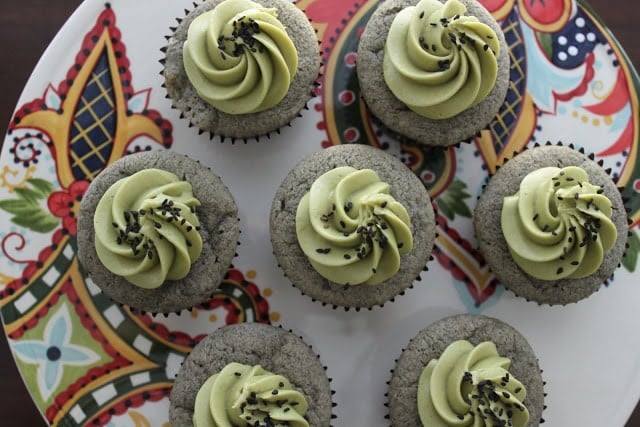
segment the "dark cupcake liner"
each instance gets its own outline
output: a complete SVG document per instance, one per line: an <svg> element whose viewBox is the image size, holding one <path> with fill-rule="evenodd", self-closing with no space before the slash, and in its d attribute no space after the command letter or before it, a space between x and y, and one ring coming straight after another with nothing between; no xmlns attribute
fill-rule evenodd
<svg viewBox="0 0 640 427"><path fill-rule="evenodd" d="M275 326L258 323L240 323L219 328L193 348L184 360L174 382L170 403L170 420L174 426L190 425L195 395L204 381L229 363L234 362L249 364L259 364L269 371L286 376L292 384L306 396L310 408L315 405L319 424L309 424L313 427L325 427L335 419L334 408L338 405L333 399L335 392L331 387L332 378L327 375L327 366L320 363L320 355L298 334L280 325ZM254 348L260 340L271 338L285 340L287 335L295 338L295 342L286 341L287 348L270 349L274 342L265 342L265 348ZM293 378L303 377L308 375L323 375L305 384L296 382ZM303 372L295 373L301 363L310 369ZM246 331L254 328L262 329L252 335ZM291 359L291 363L284 364L283 359ZM322 378L326 378L326 386L322 384ZM288 350L297 354L285 354ZM303 354L297 347L305 349ZM252 342L242 343L244 339ZM197 357L197 361L190 360ZM189 423L183 422L187 418ZM271 359L273 355L277 360Z"/></svg>
<svg viewBox="0 0 640 427"><path fill-rule="evenodd" d="M329 307L360 310L364 308L371 309L376 306L383 306L412 287L426 269L426 265L430 259L436 234L433 210L428 193L417 177L396 158L376 148L357 144L349 144L331 147L313 154L304 159L291 170L275 193L270 215L271 240L274 254L283 273L301 293ZM414 240L414 248L411 253L402 256L400 271L394 276L378 285L341 285L324 278L313 268L297 242L295 227L295 213L300 200L318 176L331 169L343 165L348 165L359 169L374 168L382 180L392 184L391 193L408 211L411 217Z"/></svg>
<svg viewBox="0 0 640 427"><path fill-rule="evenodd" d="M476 345L483 341L492 341L497 345L500 356L507 357L511 360L510 372L517 370L527 373L526 378L521 375L513 375L527 387L526 405L532 415L526 427L535 427L545 422L542 415L547 406L543 403L548 394L543 390L546 383L542 377L543 370L539 366L539 360L523 335L513 327L498 319L482 315L466 314L459 314L440 319L418 332L401 351L399 358L394 361L394 368L390 370L391 377L387 383L386 401L384 405L387 411L385 418L395 427L402 427L413 424L408 419L396 425L392 422L391 408L394 404L402 406L402 412L412 412L408 418L419 420L414 390L417 394L417 379L429 360L440 357L443 350L451 343L457 340L466 339ZM414 352L414 356L423 362L412 367L420 372L413 372L411 379L395 379L394 375L406 376L408 366L401 366L402 373L398 374L398 362L409 353ZM433 346L442 347L437 349L431 347L425 348L418 346L417 342L422 340L432 342ZM391 390L394 385L398 393L403 393L404 400L397 400L396 390ZM512 353L525 355L520 359L513 358ZM415 397L414 403L406 401L406 397ZM443 330L446 325L446 338ZM534 368L534 373L527 372ZM512 344L514 339L518 344ZM504 342L495 342L504 339Z"/></svg>
<svg viewBox="0 0 640 427"><path fill-rule="evenodd" d="M470 14L477 16L494 30L500 39L501 50L498 56L499 72L498 79L493 89L486 98L474 106L448 119L436 120L423 117L412 111L389 90L384 81L382 70L382 60L385 42L393 17L402 9L416 4L418 0L387 0L380 5L369 20L358 49L357 71L362 95L372 115L377 117L389 129L412 140L415 144L446 148L470 140L480 131L486 128L499 113L500 107L504 105L505 99L510 83L509 49L500 26L491 16L481 4L474 0L463 0Z"/></svg>
<svg viewBox="0 0 640 427"><path fill-rule="evenodd" d="M78 257L83 270L102 291L107 296L120 304L130 307L132 312L167 313L181 312L207 300L218 288L235 256L240 232L237 208L232 195L222 180L207 167L196 161L176 152L156 151L128 155L118 160L96 177L81 201L78 223ZM194 194L202 204L198 216L201 223L200 234L203 240L203 253L192 265L189 273L184 279L167 281L156 289L143 289L131 284L123 277L110 272L100 261L95 250L93 218L95 207L106 190L119 179L141 170L154 167L164 169L179 175L186 175L192 184Z"/></svg>
<svg viewBox="0 0 640 427"><path fill-rule="evenodd" d="M301 86L300 94L294 94L291 88L288 95L278 105L262 112L236 116L217 111L214 107L199 98L189 81L180 63L180 69L176 77L182 81L181 95L177 98L171 96L168 90L164 97L171 100L171 108L180 112L180 118L188 120L188 127L198 129L198 135L208 134L210 140L218 139L221 144L228 141L234 144L238 142L247 143L252 140L259 142L279 134L282 128L292 126L292 121L302 116L302 111L309 110L308 103L315 96L321 74L322 61L321 52L318 47L318 56L317 71L308 93L301 88L308 85L306 76L303 81L296 81L295 76L292 85ZM278 122L277 126L263 126L265 129L248 134L240 132L234 134L222 132L218 130L201 126L194 120L194 115L207 113L211 115L217 115L219 120L232 121L236 123L235 128L239 130L247 127L247 124L261 120ZM164 38L170 43L159 49L166 56L159 60L163 68L160 73L166 80L160 85L167 90L166 74L167 70L167 52L172 49L172 40L185 20L190 19L190 14L198 8L202 8L208 1L200 3L193 3L194 10L185 9L185 16L181 18L176 18L178 26L170 27L171 34ZM306 98L305 103L293 113L291 109L281 111L283 102L298 103L302 93ZM174 46L181 51L177 59L182 60L181 48L183 42L179 42L180 46ZM176 102L184 102L188 105L183 107L179 106ZM284 114L289 118L286 122L280 119ZM198 108L200 112L191 114L194 108ZM182 98L193 98L193 100L186 102ZM313 33L317 33L315 27ZM207 10L203 8L203 12Z"/></svg>
<svg viewBox="0 0 640 427"><path fill-rule="evenodd" d="M500 209L493 209L493 215L482 215L482 227L474 227L480 249L490 269L502 285L516 296L535 302L539 305L565 305L575 303L587 298L601 289L603 285L608 286L612 280L615 270L621 266L621 261L628 247L627 238L631 232L627 226L631 224L627 202L622 196L622 188L617 186L617 179L611 176L611 168L603 169L603 159L595 161L595 153L587 153L584 148L576 148L574 144L565 145L561 142L553 143L549 141L544 144L535 143L532 147L525 147L521 152L515 152L500 165L482 188L482 193L478 198L478 205L482 201L490 181L506 167L511 167L511 160L526 152L545 147L559 147L573 150L575 157L580 156L582 161L601 171L601 175L607 177L605 193L612 201L614 208L612 219L618 229L618 237L615 245L606 255L600 269L590 276L580 279L564 279L556 281L546 281L533 278L520 269L511 258L501 233L499 225ZM490 246L495 252L497 246L503 249L500 260L502 267L496 268L491 259L487 259L487 251L481 239L492 229L495 237ZM548 166L558 166L555 164L540 164L539 167ZM567 166L576 162L564 163L561 166ZM474 221L479 216L476 211L474 215ZM508 268L508 273L502 272L503 268ZM506 274L514 277L511 279L505 278ZM491 227L497 220L498 226ZM600 186L604 183L595 182Z"/></svg>

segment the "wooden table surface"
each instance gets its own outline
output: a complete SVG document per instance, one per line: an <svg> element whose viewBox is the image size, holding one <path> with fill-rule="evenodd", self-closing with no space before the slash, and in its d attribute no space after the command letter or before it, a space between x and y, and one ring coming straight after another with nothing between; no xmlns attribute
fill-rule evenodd
<svg viewBox="0 0 640 427"><path fill-rule="evenodd" d="M76 0L23 0L19 2L5 0L0 2L0 30L2 69L0 80L0 122L5 132L20 93L37 61L60 27L82 1ZM29 396L8 349L5 334L0 332L0 416L1 424L9 423L16 426L37 426L45 424ZM640 9L626 0L590 0L590 5L604 20L620 42L635 66L640 65L640 40L638 27L640 19ZM631 427L640 426L640 404L632 414L626 426Z"/></svg>

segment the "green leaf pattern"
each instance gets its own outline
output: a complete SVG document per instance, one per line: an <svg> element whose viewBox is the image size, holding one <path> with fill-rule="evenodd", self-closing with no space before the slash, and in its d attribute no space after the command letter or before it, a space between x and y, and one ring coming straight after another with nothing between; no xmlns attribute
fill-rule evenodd
<svg viewBox="0 0 640 427"><path fill-rule="evenodd" d="M42 201L46 199L54 189L53 185L49 182L45 180L36 178L27 179L28 186L14 189L18 198L10 199L0 200L0 208L12 215L11 221L18 226L26 228L39 233L46 233L51 231L60 223L60 219L54 216L42 207Z"/></svg>
<svg viewBox="0 0 640 427"><path fill-rule="evenodd" d="M455 180L451 184L436 200L437 206L440 212L449 219L453 220L457 215L471 219L472 213L465 200L471 196L466 191L467 185L463 181Z"/></svg>

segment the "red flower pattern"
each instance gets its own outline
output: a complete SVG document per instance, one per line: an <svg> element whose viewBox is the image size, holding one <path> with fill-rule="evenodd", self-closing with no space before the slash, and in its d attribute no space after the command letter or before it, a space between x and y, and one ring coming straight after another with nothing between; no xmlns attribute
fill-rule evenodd
<svg viewBox="0 0 640 427"><path fill-rule="evenodd" d="M55 216L61 218L63 227L74 237L77 233L77 215L79 208L79 204L89 185L89 181L81 180L72 183L66 191L56 191L51 193L47 200L47 205L51 213Z"/></svg>
<svg viewBox="0 0 640 427"><path fill-rule="evenodd" d="M565 26L570 17L572 9L574 6L574 0L480 0L484 7L493 14L496 19L501 20L505 18L511 11L516 4L520 11L521 16L527 24L537 31L544 32L554 32Z"/></svg>

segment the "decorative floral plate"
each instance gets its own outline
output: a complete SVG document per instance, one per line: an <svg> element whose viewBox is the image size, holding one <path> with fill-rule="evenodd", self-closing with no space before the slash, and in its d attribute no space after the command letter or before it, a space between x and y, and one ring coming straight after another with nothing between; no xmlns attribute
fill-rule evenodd
<svg viewBox="0 0 640 427"><path fill-rule="evenodd" d="M354 65L359 36L376 5L376 1L300 0L323 42L324 72L316 95L302 116L269 140L221 143L189 127L165 98L159 64L167 33L193 4L174 0L103 1L86 0L62 29L38 64L20 99L5 139L0 161L0 311L14 359L39 410L53 425L168 426L168 401L174 377L190 348L209 332L224 324L249 321L270 322L292 328L318 351L333 380L336 426L386 426L385 392L390 370L404 345L420 329L443 316L468 311L499 317L519 329L536 349L547 382L545 419L551 426L622 426L640 396L640 341L637 312L640 290L634 277L640 249L640 191L638 78L617 42L584 2L568 0L481 0L501 23L511 50L511 83L506 103L488 129L470 143L444 151L416 147L385 134L360 103ZM385 306L357 312L323 306L300 294L283 276L271 252L267 219L273 193L289 169L305 155L333 144L368 143L396 155L423 180L437 207L438 236L433 259L414 287ZM87 184L107 165L126 153L169 148L197 157L221 175L238 201L242 231L237 257L218 293L210 300L177 316L136 315L105 297L85 275L76 257L76 213ZM503 160L526 146L550 140L571 143L595 154L624 188L633 223L627 253L613 280L589 299L566 307L542 307L506 293L487 270L472 234L471 214L483 183Z"/></svg>

